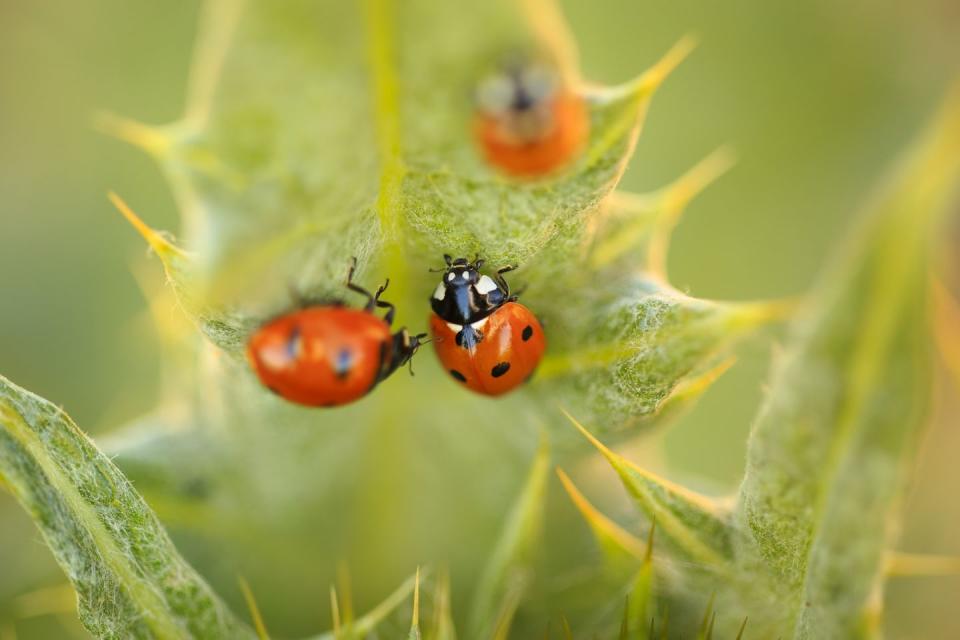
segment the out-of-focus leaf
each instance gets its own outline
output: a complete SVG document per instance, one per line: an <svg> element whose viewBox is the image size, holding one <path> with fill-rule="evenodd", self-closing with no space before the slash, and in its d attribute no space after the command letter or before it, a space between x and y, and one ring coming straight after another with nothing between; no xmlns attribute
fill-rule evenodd
<svg viewBox="0 0 960 640"><path fill-rule="evenodd" d="M416 574L413 601L412 616L410 630L408 636L408 640L421 640L420 622L420 572L419 567Z"/></svg>
<svg viewBox="0 0 960 640"><path fill-rule="evenodd" d="M543 437L523 488L512 508L485 570L477 585L468 622L468 637L486 638L508 633L513 614L532 578L531 560L540 537L544 505L549 476L549 448L547 440Z"/></svg>
<svg viewBox="0 0 960 640"><path fill-rule="evenodd" d="M646 546L646 552L640 568L633 579L627 611L627 619L634 627L634 632L631 637L637 640L653 640L654 614L656 607L654 588L653 539L655 527L651 526Z"/></svg>
<svg viewBox="0 0 960 640"><path fill-rule="evenodd" d="M933 287L934 299L934 306L933 329L940 355L956 388L960 391L960 303L942 283L936 282Z"/></svg>
<svg viewBox="0 0 960 640"><path fill-rule="evenodd" d="M0 475L18 500L35 521L78 594L80 618L91 634L100 637L145 638L171 638L194 637L234 639L255 637L251 630L238 621L187 563L181 558L156 518L120 471L94 446L61 409L0 377Z"/></svg>
<svg viewBox="0 0 960 640"><path fill-rule="evenodd" d="M735 534L725 509L708 498L698 495L638 467L607 448L573 417L566 414L574 426L594 445L620 477L625 487L638 506L656 525L666 539L682 554L690 560L706 565L721 573L727 573L733 560L733 549Z"/></svg>
<svg viewBox="0 0 960 640"><path fill-rule="evenodd" d="M619 567L628 562L633 563L640 560L646 556L647 549L643 542L625 530L596 509L577 488L567 474L558 468L557 473L564 488L579 511L590 527L609 564L615 567Z"/></svg>
<svg viewBox="0 0 960 640"><path fill-rule="evenodd" d="M670 233L690 201L732 164L732 152L723 148L698 164L680 179L658 191L644 195L614 192L606 199L588 229L580 255L583 267L565 281L569 290L578 294L544 298L532 291L533 308L543 313L551 345L533 386L542 396L570 398L564 401L603 435L633 433L633 428L662 418L695 400L731 363L730 349L738 341L764 325L788 315L793 306L782 302L730 303L697 299L675 289L667 281L665 262Z"/></svg>
<svg viewBox="0 0 960 640"><path fill-rule="evenodd" d="M115 120L105 126L152 153L173 183L183 212L187 246L198 253L189 278L206 284L207 308L220 313L196 316L215 343L231 352L243 346L235 339L282 305L288 284L310 298L341 297L343 273L352 255L359 258L361 269L379 258L395 282L394 297L410 302L409 292L433 290L427 270L445 253L482 254L493 263L548 264L548 273L570 268L565 250L546 261L534 259L548 248L576 246L590 215L619 179L654 91L691 48L690 40L682 41L646 74L615 89L576 85L590 106L590 137L579 159L555 176L527 184L505 179L483 163L471 135L472 91L476 82L494 66L518 52L550 59L560 66L572 64L572 45L546 21L552 12L523 10L522 3L499 0L462 6L422 0L400 3L383 0L344 5L291 0L277 2L222 0L210 3L189 104L184 118L170 126L153 128ZM576 69L560 68L565 76L577 78Z"/></svg>
<svg viewBox="0 0 960 640"><path fill-rule="evenodd" d="M447 572L442 572L437 580L433 600L433 619L429 630L426 636L428 640L456 640L456 633L452 616L450 600L450 580Z"/></svg>
<svg viewBox="0 0 960 640"><path fill-rule="evenodd" d="M931 241L960 186L960 87L956 88L942 112L878 195L853 242L844 247L843 259L827 270L814 298L818 303L795 325L789 347L778 364L770 394L751 435L746 475L740 491L736 519L759 551L759 564L751 564L744 553L745 572L764 567L780 605L785 627L795 638L874 637L884 556L894 530L892 517L923 420L929 388L928 290Z"/></svg>
<svg viewBox="0 0 960 640"><path fill-rule="evenodd" d="M339 605L336 599L335 590L331 589L335 625L334 629L313 637L309 640L330 640L359 639L366 638L371 634L416 590L419 578L419 572L407 579L374 608L351 623L341 626L339 620Z"/></svg>
<svg viewBox="0 0 960 640"><path fill-rule="evenodd" d="M683 384L697 379L703 384L693 390L702 391L716 377L709 372L720 372L734 342L783 314L783 305L769 303L723 303L692 298L663 283L639 274L628 282L619 281L615 291L605 291L600 283L586 290L573 305L578 310L567 317L577 325L554 328L551 337L556 345L542 362L535 388L544 395L567 398L570 408L596 424L600 434L624 434L655 417L676 392L683 392Z"/></svg>

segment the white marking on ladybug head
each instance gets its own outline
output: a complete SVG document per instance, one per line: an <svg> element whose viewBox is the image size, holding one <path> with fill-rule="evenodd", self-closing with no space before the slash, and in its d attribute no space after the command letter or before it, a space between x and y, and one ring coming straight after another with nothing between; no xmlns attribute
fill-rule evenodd
<svg viewBox="0 0 960 640"><path fill-rule="evenodd" d="M457 276L457 274L456 273L451 271L448 275L447 278L447 280L452 282Z"/></svg>
<svg viewBox="0 0 960 640"><path fill-rule="evenodd" d="M498 287L494 280L488 276L482 275L475 286L477 292L481 294L486 294L498 289Z"/></svg>
<svg viewBox="0 0 960 640"><path fill-rule="evenodd" d="M442 281L437 286L433 294L433 298L439 300L445 299L446 287Z"/></svg>
<svg viewBox="0 0 960 640"><path fill-rule="evenodd" d="M483 328L489 319L489 315L475 322L471 325L475 330L479 330Z"/></svg>
<svg viewBox="0 0 960 640"><path fill-rule="evenodd" d="M447 322L446 324L451 331L455 333L459 333L463 328L462 326L454 323Z"/></svg>

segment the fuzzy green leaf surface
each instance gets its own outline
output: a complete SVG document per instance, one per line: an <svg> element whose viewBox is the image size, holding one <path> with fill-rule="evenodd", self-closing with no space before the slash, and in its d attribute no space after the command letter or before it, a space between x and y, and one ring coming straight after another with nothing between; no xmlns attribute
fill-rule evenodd
<svg viewBox="0 0 960 640"><path fill-rule="evenodd" d="M0 478L34 520L78 594L80 617L87 629L97 637L168 639L190 637L234 639L253 638L253 632L235 619L208 586L180 556L153 513L113 463L97 449L61 409L0 377Z"/></svg>
<svg viewBox="0 0 960 640"><path fill-rule="evenodd" d="M531 466L523 487L505 520L503 529L477 587L469 620L469 637L507 637L515 610L533 578L531 564L538 543L542 540L543 514L548 485L550 453L547 441L543 439Z"/></svg>
<svg viewBox="0 0 960 640"><path fill-rule="evenodd" d="M625 488L637 505L657 526L665 538L675 546L678 552L688 559L724 573L729 569L728 565L733 559L735 533L727 510L711 499L694 493L638 467L606 447L569 414L568 418L600 452L619 476Z"/></svg>
<svg viewBox="0 0 960 640"><path fill-rule="evenodd" d="M652 92L689 48L683 44L647 75L616 90L583 90L591 106L591 134L581 158L558 175L529 184L505 179L483 163L471 136L474 84L508 55L519 53L553 57L548 44L537 41L520 3L498 1L463 7L421 0L399 4L383 0L344 5L320 4L299 0L236 2L211 2L202 41L210 44L197 64L194 92L184 120L151 134L127 134L153 151L184 201L187 245L198 254L197 271L215 285L215 291L256 319L268 312L256 304L276 305L269 292L289 283L307 297L340 297L344 269L352 256L388 265L397 284L411 279L408 270L417 269L426 296L432 288L426 270L447 253L470 255L478 251L493 263L527 263L554 243L575 243L590 214L618 181ZM242 346L225 334L208 331L216 343L232 352ZM237 319L203 316L202 321L231 325Z"/></svg>
<svg viewBox="0 0 960 640"><path fill-rule="evenodd" d="M426 0L399 3L377 0L343 6L292 0L278 2L221 0L209 2L186 114L166 128L117 123L113 131L150 151L169 177L183 209L186 253L167 271L187 310L212 342L236 357L256 326L295 305L295 300L326 301L349 298L342 287L348 263L357 256L360 282L390 277L401 321L417 326L437 279L428 269L439 265L443 254L484 257L491 266L520 265L513 280L547 328L550 347L541 375L544 395L575 394L585 417L623 432L655 414L685 378L702 374L742 336L769 319L762 310L693 299L638 271L640 259L624 269L625 237L641 255L651 240L662 255L664 233L685 203L722 170L723 154L711 158L651 202L655 215L617 216L610 225L597 222L618 205L607 202L626 165L655 91L693 46L684 38L646 72L618 87L600 87L579 82L563 37L544 36L549 3L495 1L464 6ZM485 163L472 136L473 90L483 75L517 53L554 61L589 106L590 135L579 157L556 173L531 182L506 178Z"/></svg>
<svg viewBox="0 0 960 640"><path fill-rule="evenodd" d="M893 517L920 430L929 389L928 290L931 238L954 201L960 181L960 96L956 90L941 114L875 199L853 244L847 246L842 260L827 271L808 314L795 325L789 347L779 361L769 398L751 434L746 476L740 491L736 517L756 548L782 603L785 622L796 638L872 637L876 627L875 596L881 584L884 553L896 529Z"/></svg>

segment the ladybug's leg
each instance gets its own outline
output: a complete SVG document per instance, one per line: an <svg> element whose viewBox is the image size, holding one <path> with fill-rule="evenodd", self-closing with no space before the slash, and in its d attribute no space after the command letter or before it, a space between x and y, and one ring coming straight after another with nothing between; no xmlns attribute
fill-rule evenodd
<svg viewBox="0 0 960 640"><path fill-rule="evenodd" d="M354 258L351 263L346 284L347 288L366 297L367 299L367 303L365 309L368 311L372 311L376 305L376 297L366 289L354 283L353 278L356 267L356 259ZM386 285L385 285L378 291L377 296L385 289Z"/></svg>
<svg viewBox="0 0 960 640"><path fill-rule="evenodd" d="M380 299L380 297L387 288L390 282L388 278L383 285L379 287L373 298L373 302L376 306L376 307L389 309L388 310L384 317L384 321L389 325L392 325L396 310L394 304Z"/></svg>
<svg viewBox="0 0 960 640"><path fill-rule="evenodd" d="M507 283L502 274L512 271L517 267L512 265L508 265L497 270L495 277L495 281L505 294L505 298L509 298L511 297L509 284Z"/></svg>

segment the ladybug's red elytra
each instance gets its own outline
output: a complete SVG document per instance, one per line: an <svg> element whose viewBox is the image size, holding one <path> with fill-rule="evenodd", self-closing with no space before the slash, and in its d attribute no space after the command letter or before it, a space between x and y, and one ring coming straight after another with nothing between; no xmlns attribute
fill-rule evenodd
<svg viewBox="0 0 960 640"><path fill-rule="evenodd" d="M567 164L581 149L587 138L589 127L589 118L584 99L571 88L564 86L559 74L544 64L525 64L512 66L481 81L477 91L478 109L474 126L477 141L488 162L505 173L520 178L534 178L550 174Z"/></svg>
<svg viewBox="0 0 960 640"><path fill-rule="evenodd" d="M503 276L514 267L501 268L493 278L479 273L484 261L477 259L471 263L464 258L454 259L445 254L446 268L431 300L430 327L437 356L452 377L471 390L485 395L498 396L513 390L531 377L540 361L546 348L546 340L541 324L529 309L517 302Z"/></svg>
<svg viewBox="0 0 960 640"><path fill-rule="evenodd" d="M389 279L373 294L352 282L356 264L350 266L347 288L368 297L364 309L348 308L340 302L323 305L312 305L284 315L265 324L250 337L247 347L248 359L263 385L288 401L312 407L329 407L345 405L360 399L397 369L407 363L417 350L426 334L412 335L404 328L392 335L390 327L395 313L394 305L379 299L389 283ZM382 319L374 314L375 308L387 308L386 313Z"/></svg>

